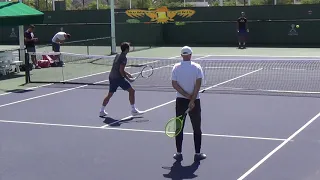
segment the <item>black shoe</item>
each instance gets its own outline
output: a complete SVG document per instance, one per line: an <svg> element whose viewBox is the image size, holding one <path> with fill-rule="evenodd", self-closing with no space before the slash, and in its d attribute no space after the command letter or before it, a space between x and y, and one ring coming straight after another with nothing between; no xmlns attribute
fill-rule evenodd
<svg viewBox="0 0 320 180"><path fill-rule="evenodd" d="M246 49L246 45L244 44L242 45L243 49Z"/></svg>
<svg viewBox="0 0 320 180"><path fill-rule="evenodd" d="M182 154L176 154L178 153L174 154L173 158L179 161L182 161L183 159L183 158Z"/></svg>
<svg viewBox="0 0 320 180"><path fill-rule="evenodd" d="M194 159L194 161L200 161L204 159L206 159L206 154L202 153L198 153L200 154L195 154Z"/></svg>

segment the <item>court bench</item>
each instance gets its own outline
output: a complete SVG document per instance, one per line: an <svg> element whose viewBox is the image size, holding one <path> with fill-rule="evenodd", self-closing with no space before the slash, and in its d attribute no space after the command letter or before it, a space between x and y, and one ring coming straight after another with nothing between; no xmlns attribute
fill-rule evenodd
<svg viewBox="0 0 320 180"><path fill-rule="evenodd" d="M3 51L5 52L0 52L0 75L6 75L14 72L16 73L20 73L20 66L22 63L22 61L19 61L19 57L15 57L12 52L8 51Z"/></svg>

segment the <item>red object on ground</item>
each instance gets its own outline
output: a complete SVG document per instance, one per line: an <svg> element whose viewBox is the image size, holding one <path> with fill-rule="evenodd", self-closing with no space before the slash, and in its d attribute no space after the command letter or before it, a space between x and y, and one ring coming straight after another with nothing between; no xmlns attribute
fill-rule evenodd
<svg viewBox="0 0 320 180"><path fill-rule="evenodd" d="M38 66L42 68L49 68L51 64L49 60L38 60Z"/></svg>

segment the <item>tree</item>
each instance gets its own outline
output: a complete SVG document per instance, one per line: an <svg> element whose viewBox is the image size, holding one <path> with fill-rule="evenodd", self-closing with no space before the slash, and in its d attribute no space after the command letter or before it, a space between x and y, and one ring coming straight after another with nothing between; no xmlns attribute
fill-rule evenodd
<svg viewBox="0 0 320 180"><path fill-rule="evenodd" d="M320 4L320 0L301 0L301 4Z"/></svg>
<svg viewBox="0 0 320 180"><path fill-rule="evenodd" d="M251 0L251 5L274 5L274 0ZM277 0L277 5L293 4L294 1L292 0Z"/></svg>
<svg viewBox="0 0 320 180"><path fill-rule="evenodd" d="M92 10L97 9L97 1L93 1L88 5L87 9L89 10ZM106 4L102 4L104 3L100 0L98 0L99 5L98 3L98 9L109 9L109 6Z"/></svg>

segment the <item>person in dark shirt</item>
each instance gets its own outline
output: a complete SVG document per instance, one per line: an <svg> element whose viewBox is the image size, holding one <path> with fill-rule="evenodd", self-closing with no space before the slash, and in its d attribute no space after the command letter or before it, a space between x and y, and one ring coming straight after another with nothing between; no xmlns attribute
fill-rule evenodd
<svg viewBox="0 0 320 180"><path fill-rule="evenodd" d="M108 95L104 98L100 112L100 117L104 117L108 114L105 110L105 108L108 103L110 99L116 91L118 87L120 87L124 90L129 92L129 98L130 104L132 108L131 112L132 116L144 114L135 107L135 91L132 87L129 82L133 82L131 74L125 71L125 67L127 63L127 59L126 55L129 51L130 47L129 43L125 42L121 44L121 54L117 54L114 60L112 68L109 74L109 83L110 83Z"/></svg>
<svg viewBox="0 0 320 180"><path fill-rule="evenodd" d="M247 18L246 20L245 13L243 12L241 12L241 16L238 18L237 22L237 26L238 38L239 48L246 48L246 40L247 34L249 31L247 23Z"/></svg>
<svg viewBox="0 0 320 180"><path fill-rule="evenodd" d="M38 40L39 39L34 37L34 32L33 34L35 27L34 25L30 25L26 31L25 30L24 37L25 45L28 53L32 52L36 52L35 45L35 44ZM40 67L39 67L37 62L36 55L31 55L31 58L34 65L36 69L40 69Z"/></svg>

